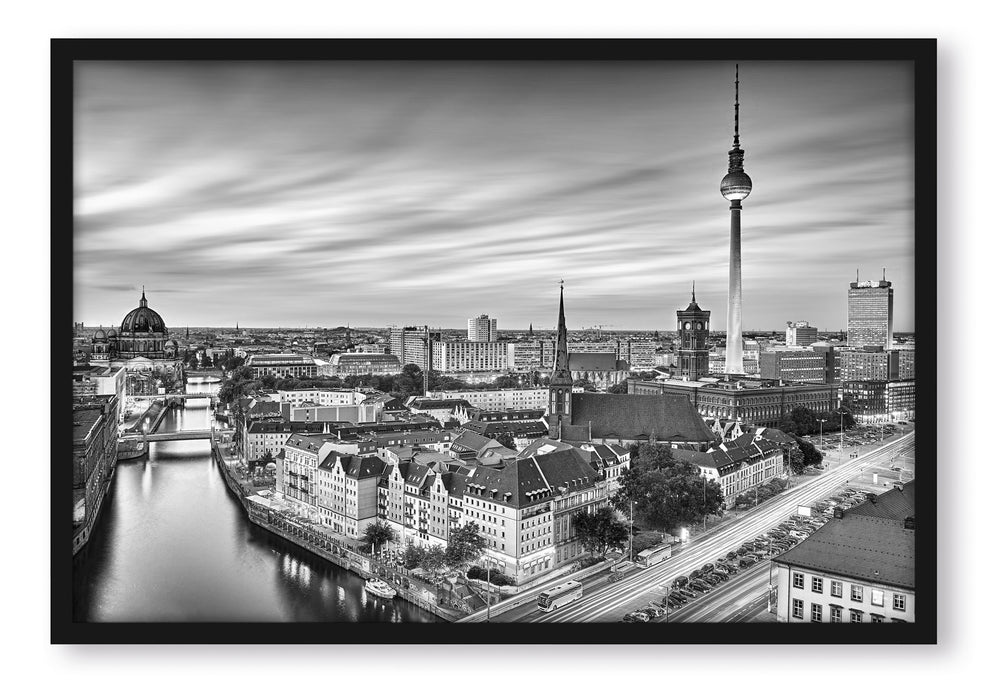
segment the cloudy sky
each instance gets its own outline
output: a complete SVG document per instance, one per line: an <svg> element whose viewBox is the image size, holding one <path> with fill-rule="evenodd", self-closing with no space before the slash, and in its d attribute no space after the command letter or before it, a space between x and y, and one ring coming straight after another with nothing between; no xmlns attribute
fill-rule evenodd
<svg viewBox="0 0 990 700"><path fill-rule="evenodd" d="M718 190L732 139L734 65L729 63L435 63L79 63L76 75L75 321L117 325L146 287L149 303L172 326L378 326L414 323L466 328L466 318L488 312L504 328L552 328L556 321L557 281L564 278L569 327L673 329L676 309L688 304L692 281L717 330L725 328L729 212ZM913 74L906 63L748 62L740 65L741 138L754 188L742 212L743 329L781 329L787 320L807 320L822 328L844 328L847 284L856 277L879 280L883 266L895 288L895 330L913 331Z"/></svg>

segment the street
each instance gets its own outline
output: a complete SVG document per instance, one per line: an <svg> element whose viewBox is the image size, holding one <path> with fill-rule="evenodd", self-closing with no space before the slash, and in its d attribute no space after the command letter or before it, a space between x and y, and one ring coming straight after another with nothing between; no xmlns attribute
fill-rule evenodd
<svg viewBox="0 0 990 700"><path fill-rule="evenodd" d="M493 608L492 622L612 622L620 620L623 615L662 597L664 585L669 585L676 577L685 575L768 530L795 513L798 505L810 505L846 485L879 488L886 482L889 489L902 472L894 472L891 467L899 466L913 478L913 456L914 436L911 432L874 449L861 448L865 454L829 469L819 476L789 490L767 503L759 506L704 538L689 542L674 557L651 568L638 570L621 581L611 584L602 580L585 582L585 593L582 599L555 612L542 613L532 601L505 613ZM744 572L742 585L735 588L730 580L719 589L731 588L729 595L736 595L736 607L761 592L765 608L766 580L756 573ZM712 622L719 613L694 613L693 608L707 608L709 600L729 614L729 606L723 606L717 591L693 602L677 613L695 620L696 615ZM753 588L749 593L744 593L745 581ZM873 471L877 472L877 485L872 484Z"/></svg>

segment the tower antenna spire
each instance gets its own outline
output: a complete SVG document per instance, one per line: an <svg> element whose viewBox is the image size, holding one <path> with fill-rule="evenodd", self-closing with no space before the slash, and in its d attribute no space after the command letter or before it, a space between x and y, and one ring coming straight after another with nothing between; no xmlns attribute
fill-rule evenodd
<svg viewBox="0 0 990 700"><path fill-rule="evenodd" d="M740 147L739 124L739 65L736 63L735 70L735 122L734 147L736 148Z"/></svg>
<svg viewBox="0 0 990 700"><path fill-rule="evenodd" d="M882 280L885 281L885 267L883 267L882 270Z"/></svg>
<svg viewBox="0 0 990 700"><path fill-rule="evenodd" d="M692 280L692 302L696 302L695 293L695 282L696 281Z"/></svg>

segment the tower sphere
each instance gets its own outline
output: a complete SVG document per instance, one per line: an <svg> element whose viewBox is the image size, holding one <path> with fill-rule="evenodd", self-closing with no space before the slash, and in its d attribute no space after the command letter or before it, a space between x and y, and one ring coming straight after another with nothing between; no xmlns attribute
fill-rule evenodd
<svg viewBox="0 0 990 700"><path fill-rule="evenodd" d="M727 173L722 179L720 187L720 191L723 197L730 201L743 200L749 195L752 189L752 182L750 177L745 172L741 171Z"/></svg>

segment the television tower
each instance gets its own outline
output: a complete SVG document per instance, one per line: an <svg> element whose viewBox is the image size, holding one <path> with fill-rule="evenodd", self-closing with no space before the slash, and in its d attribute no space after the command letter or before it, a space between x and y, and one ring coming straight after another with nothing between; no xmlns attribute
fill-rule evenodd
<svg viewBox="0 0 990 700"><path fill-rule="evenodd" d="M743 168L744 150L740 148L739 125L739 93L738 64L736 64L735 97L735 130L733 148L728 152L729 158L728 171L721 182L720 189L722 196L730 202L730 247L728 305L726 339L726 353L725 374L744 374L742 351L741 311L742 306L741 261L741 203L752 191L752 181Z"/></svg>

